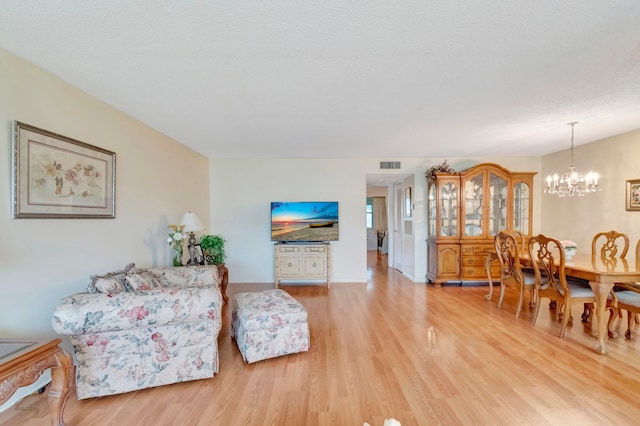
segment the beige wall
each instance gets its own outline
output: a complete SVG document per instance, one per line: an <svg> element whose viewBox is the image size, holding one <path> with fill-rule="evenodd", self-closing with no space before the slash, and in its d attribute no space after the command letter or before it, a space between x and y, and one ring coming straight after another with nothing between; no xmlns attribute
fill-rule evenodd
<svg viewBox="0 0 640 426"><path fill-rule="evenodd" d="M625 211L625 197L626 181L632 179L640 179L640 129L588 144L579 146L574 149L574 163L577 168L585 172L592 169L601 174L600 184L603 190L583 197L569 197L561 198L542 193L543 207L541 219L543 233L562 239L569 239L578 243L578 250L590 252L592 238L597 232L615 230L629 234L633 249L640 236L640 211ZM542 157L542 176L566 171L570 163L570 151L566 150Z"/></svg>
<svg viewBox="0 0 640 426"><path fill-rule="evenodd" d="M54 336L50 323L55 304L63 297L85 289L90 275L121 268L130 261L144 267L170 264L170 253L167 239L167 224L179 222L184 212L190 209L197 211L204 223L209 221L209 164L206 158L79 90L50 74L0 49L0 162L0 197L4 206L0 211L0 337ZM11 219L11 176L12 124L15 120L113 151L116 155L116 219Z"/></svg>

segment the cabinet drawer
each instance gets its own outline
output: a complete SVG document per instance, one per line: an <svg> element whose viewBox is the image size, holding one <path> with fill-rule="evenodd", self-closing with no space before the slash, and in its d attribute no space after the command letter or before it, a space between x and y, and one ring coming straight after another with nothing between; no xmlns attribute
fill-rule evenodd
<svg viewBox="0 0 640 426"><path fill-rule="evenodd" d="M292 246L286 247L288 246L280 246L278 247L277 247L279 252L282 253L300 253L300 247Z"/></svg>
<svg viewBox="0 0 640 426"><path fill-rule="evenodd" d="M462 255L479 255L495 251L494 244L481 243L483 244L466 244L462 245Z"/></svg>
<svg viewBox="0 0 640 426"><path fill-rule="evenodd" d="M474 266L480 266L484 267L486 263L486 256L463 256L462 263L465 266L473 265Z"/></svg>
<svg viewBox="0 0 640 426"><path fill-rule="evenodd" d="M474 253L474 245L462 245L461 247L461 251L462 255L473 255Z"/></svg>
<svg viewBox="0 0 640 426"><path fill-rule="evenodd" d="M324 253L326 252L326 248L324 247L304 247L304 252L307 253Z"/></svg>
<svg viewBox="0 0 640 426"><path fill-rule="evenodd" d="M487 275L486 270L484 266L480 267L476 266L464 266L462 271L463 275L463 278L470 279L478 279L487 280ZM492 275L493 277L493 272ZM495 274L498 275L500 274Z"/></svg>
<svg viewBox="0 0 640 426"><path fill-rule="evenodd" d="M477 254L484 254L489 253L495 251L495 247L492 243L491 245L475 245L474 248L474 253Z"/></svg>

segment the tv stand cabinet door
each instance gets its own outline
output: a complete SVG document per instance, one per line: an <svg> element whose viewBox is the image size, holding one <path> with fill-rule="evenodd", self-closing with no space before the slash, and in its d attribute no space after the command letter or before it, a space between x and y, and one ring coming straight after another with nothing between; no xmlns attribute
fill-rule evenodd
<svg viewBox="0 0 640 426"><path fill-rule="evenodd" d="M303 268L304 266L304 277L308 279L318 278L321 279L326 279L327 275L326 260L326 256L323 252L323 254L305 254Z"/></svg>
<svg viewBox="0 0 640 426"><path fill-rule="evenodd" d="M276 246L276 284L278 284L281 279L285 279L300 278L302 275L302 253L299 246L294 247L280 246Z"/></svg>

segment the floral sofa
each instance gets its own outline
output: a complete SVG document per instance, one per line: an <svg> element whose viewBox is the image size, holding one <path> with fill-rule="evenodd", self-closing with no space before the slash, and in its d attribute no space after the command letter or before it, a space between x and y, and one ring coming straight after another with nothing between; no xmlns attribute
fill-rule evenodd
<svg viewBox="0 0 640 426"><path fill-rule="evenodd" d="M91 278L87 292L74 294L61 300L56 307L52 321L53 328L59 334L68 335L74 347L77 362L76 377L78 399L82 399L121 393L178 382L209 378L218 372L218 347L217 340L221 325L222 296L220 290L221 279L216 266L192 266L177 268L153 268L141 270L130 264L122 270Z"/></svg>

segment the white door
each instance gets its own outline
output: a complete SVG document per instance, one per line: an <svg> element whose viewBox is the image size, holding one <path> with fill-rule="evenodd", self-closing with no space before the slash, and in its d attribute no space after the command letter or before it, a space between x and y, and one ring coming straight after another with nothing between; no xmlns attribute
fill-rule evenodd
<svg viewBox="0 0 640 426"><path fill-rule="evenodd" d="M394 206L392 223L393 221L393 267L402 272L403 262L403 228L402 230L403 222L403 203L404 199L403 194L403 187L402 182L394 183Z"/></svg>

